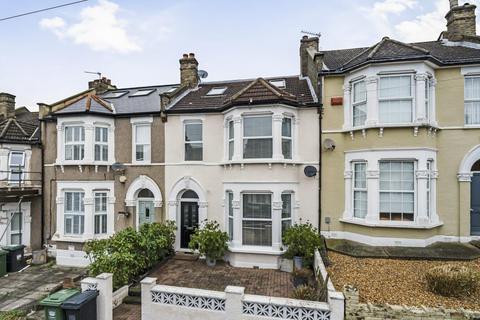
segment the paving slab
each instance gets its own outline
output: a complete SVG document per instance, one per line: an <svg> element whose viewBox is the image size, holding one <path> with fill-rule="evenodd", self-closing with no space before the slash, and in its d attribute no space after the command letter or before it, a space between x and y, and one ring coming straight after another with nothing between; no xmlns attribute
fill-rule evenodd
<svg viewBox="0 0 480 320"><path fill-rule="evenodd" d="M357 258L385 258L400 259L455 260L472 260L480 258L480 249L472 244L466 243L436 243L426 247L397 247L375 246L371 246L347 240L335 239L326 239L327 249Z"/></svg>
<svg viewBox="0 0 480 320"><path fill-rule="evenodd" d="M62 267L49 263L49 264L38 266L32 266L21 272L10 273L3 277L0 277L0 311L7 311L19 309L29 311L35 308L39 301L51 293L59 289L62 285L64 278L71 278L78 280L86 273L86 269L80 268L68 268Z"/></svg>

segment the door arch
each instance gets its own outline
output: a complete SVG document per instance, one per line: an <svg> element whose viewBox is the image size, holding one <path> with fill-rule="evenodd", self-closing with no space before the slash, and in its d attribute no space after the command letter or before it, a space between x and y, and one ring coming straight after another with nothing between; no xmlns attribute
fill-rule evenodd
<svg viewBox="0 0 480 320"><path fill-rule="evenodd" d="M470 150L461 162L458 175L459 182L464 183L469 182L470 186L468 194L470 200L468 205L470 226L469 234L472 236L480 236L480 144ZM461 210L460 215L464 214L465 210ZM460 194L464 188L460 187ZM463 196L467 196L466 191ZM462 203L459 208L463 208ZM466 220L464 224L469 223Z"/></svg>

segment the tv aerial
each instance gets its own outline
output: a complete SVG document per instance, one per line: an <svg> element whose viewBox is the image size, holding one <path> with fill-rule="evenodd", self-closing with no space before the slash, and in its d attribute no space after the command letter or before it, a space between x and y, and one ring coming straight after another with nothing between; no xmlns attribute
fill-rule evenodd
<svg viewBox="0 0 480 320"><path fill-rule="evenodd" d="M319 32L313 32L309 31L303 30L300 32L306 35L315 36L319 38L323 35Z"/></svg>
<svg viewBox="0 0 480 320"><path fill-rule="evenodd" d="M100 80L102 77L102 76L101 72L89 71L84 71L84 73L90 74L94 74L98 76Z"/></svg>

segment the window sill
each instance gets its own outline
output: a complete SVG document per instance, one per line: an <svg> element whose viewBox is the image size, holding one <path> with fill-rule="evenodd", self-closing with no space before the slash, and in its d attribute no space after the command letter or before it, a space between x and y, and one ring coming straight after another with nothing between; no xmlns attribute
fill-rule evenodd
<svg viewBox="0 0 480 320"><path fill-rule="evenodd" d="M414 122L412 123L390 123L380 124L380 123L369 125L354 127L344 127L342 131L345 132L352 132L365 130L372 129L396 128L406 128L425 127L437 129L440 129L437 123L435 122L425 123L427 122Z"/></svg>
<svg viewBox="0 0 480 320"><path fill-rule="evenodd" d="M55 165L60 166L84 166L88 165L95 166L111 166L114 162L108 161L110 162L92 162L74 161L64 161L62 162L56 162Z"/></svg>
<svg viewBox="0 0 480 320"><path fill-rule="evenodd" d="M238 165L247 164L290 164L294 165L299 164L299 165L304 163L302 162L297 160L287 159L244 159L240 160L228 160L223 162L222 164L225 165L231 165L240 164Z"/></svg>
<svg viewBox="0 0 480 320"><path fill-rule="evenodd" d="M112 236L114 234L104 234L91 237L85 237L84 235L78 236L73 236L65 235L61 236L57 234L52 237L53 242L54 241L67 242L79 243L83 243L87 241L95 239L98 240L106 239Z"/></svg>
<svg viewBox="0 0 480 320"><path fill-rule="evenodd" d="M443 225L443 222L433 223L429 222L425 224L420 224L416 222L386 221L368 222L362 219L352 218L347 218L349 219L343 218L345 219L340 219L340 222L357 225L365 226L370 227L389 228L412 229L433 229Z"/></svg>
<svg viewBox="0 0 480 320"><path fill-rule="evenodd" d="M285 251L284 250L274 249L273 247L251 246L247 246L233 247L229 244L229 251L233 253L241 253L254 254L275 255L281 255L285 253Z"/></svg>

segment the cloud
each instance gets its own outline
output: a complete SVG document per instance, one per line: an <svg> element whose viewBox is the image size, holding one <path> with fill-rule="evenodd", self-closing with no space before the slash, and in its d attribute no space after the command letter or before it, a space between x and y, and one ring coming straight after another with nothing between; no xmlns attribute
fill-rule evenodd
<svg viewBox="0 0 480 320"><path fill-rule="evenodd" d="M106 0L99 0L98 4L84 8L80 13L79 22L68 25L61 17L56 17L48 19L42 19L39 25L43 28L52 31L59 39L68 39L79 45L85 45L95 51L101 51L121 53L129 53L143 50L136 40L127 33L127 22L118 18L117 14L120 8L116 3Z"/></svg>
<svg viewBox="0 0 480 320"><path fill-rule="evenodd" d="M408 9L412 9L417 4L417 0L386 0L374 3L372 11L375 15L385 18L389 14L399 14L403 12Z"/></svg>

